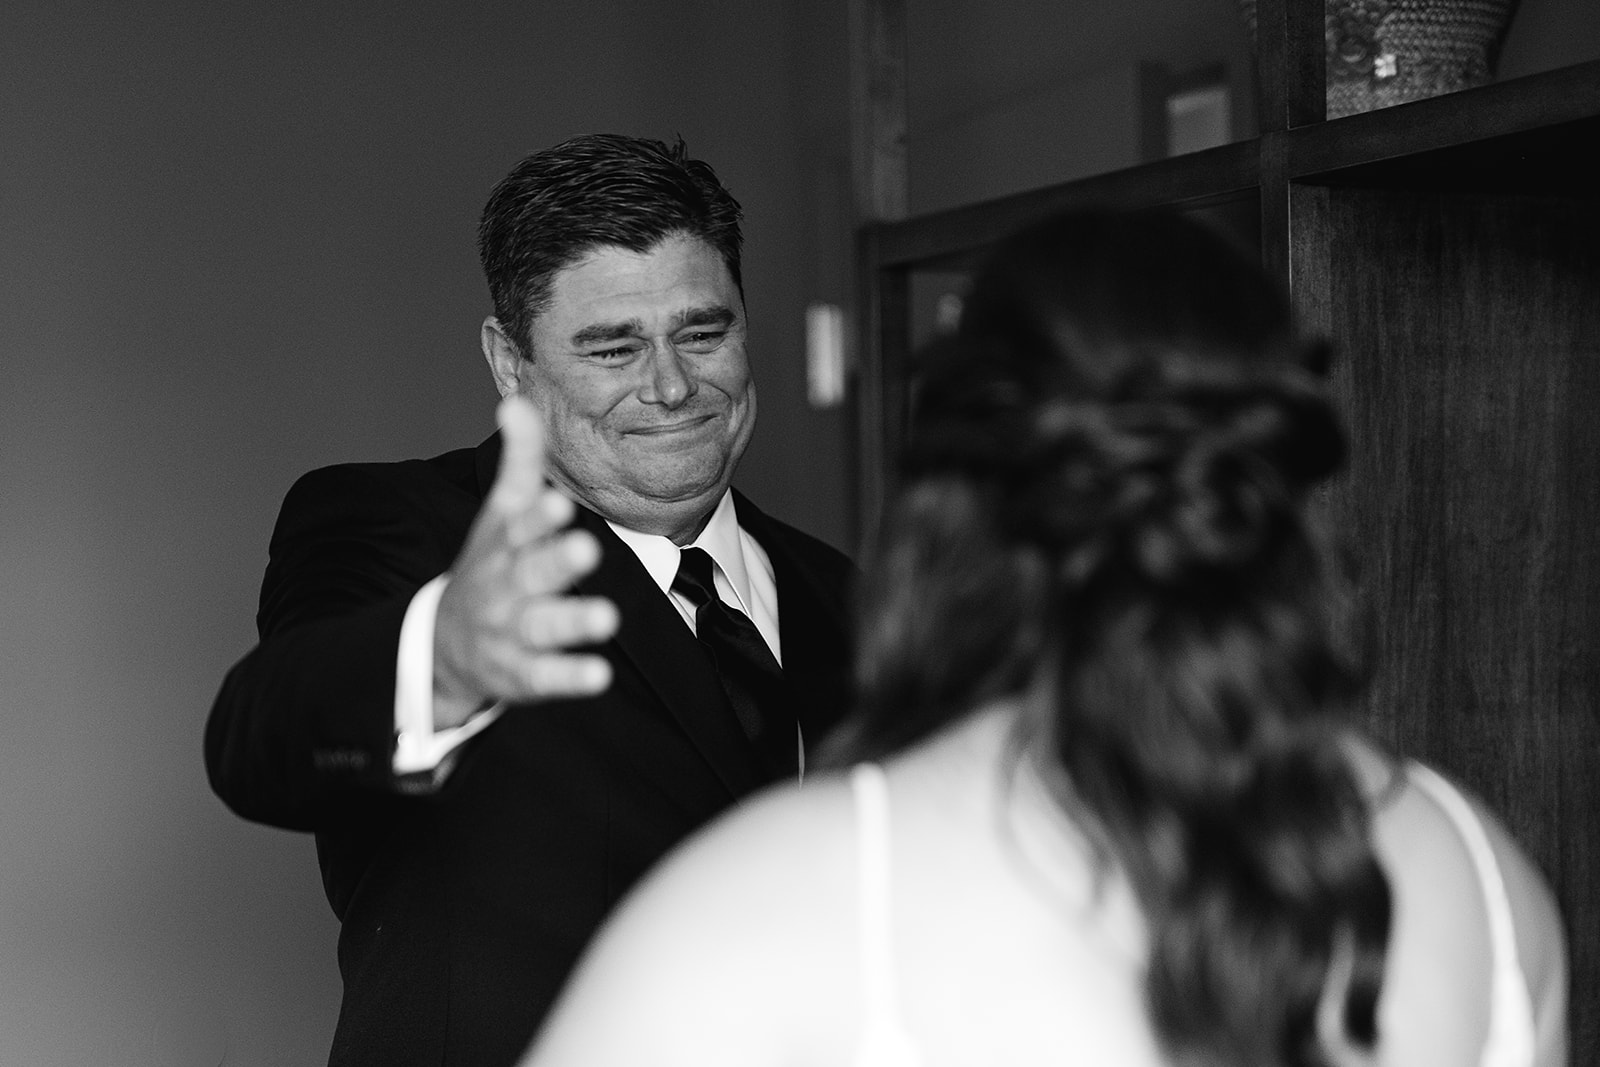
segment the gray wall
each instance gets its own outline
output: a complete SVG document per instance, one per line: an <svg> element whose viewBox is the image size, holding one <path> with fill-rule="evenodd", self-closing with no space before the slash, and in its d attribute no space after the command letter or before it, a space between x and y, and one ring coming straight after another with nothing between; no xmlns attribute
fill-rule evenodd
<svg viewBox="0 0 1600 1067"><path fill-rule="evenodd" d="M280 1067L324 1062L338 997L332 913L321 896L311 839L238 821L207 790L199 751L203 720L224 670L251 645L255 594L278 501L298 472L331 461L424 455L480 440L491 428L495 394L477 347L478 322L489 309L472 246L477 213L492 184L523 152L590 129L683 137L715 166L748 211L746 269L761 420L739 483L773 511L848 546L844 418L805 406L800 336L805 301L842 283L813 220L843 146L843 4L733 2L479 3L149 0L144 3L8 0L0 14L0 1065L26 1067L253 1065ZM836 78L802 59L838 54Z"/></svg>

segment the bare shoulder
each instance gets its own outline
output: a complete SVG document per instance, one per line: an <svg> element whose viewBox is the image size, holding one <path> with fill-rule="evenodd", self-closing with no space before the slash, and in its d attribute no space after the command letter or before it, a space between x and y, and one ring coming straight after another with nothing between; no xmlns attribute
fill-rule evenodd
<svg viewBox="0 0 1600 1067"><path fill-rule="evenodd" d="M807 903L847 886L851 856L848 833L854 814L847 780L825 776L800 788L778 787L757 794L700 831L671 853L627 899L615 925L644 925L662 913L672 913L675 928L689 922L703 923L709 932L740 927L745 934L776 927L771 921L774 910L806 909Z"/></svg>
<svg viewBox="0 0 1600 1067"><path fill-rule="evenodd" d="M1417 783L1426 772L1392 760L1363 742L1351 745L1352 763L1369 796L1373 798L1373 844L1392 886L1394 913L1383 1002L1388 1033L1407 1053L1398 1063L1473 1063L1486 1033L1494 960L1483 881L1462 828L1435 792ZM1549 884L1492 810L1458 782L1447 782L1462 797L1490 843L1509 899L1519 958L1534 1005L1539 1039L1551 1058L1541 1055L1540 1063L1560 1063L1565 1037L1566 963L1561 918ZM1483 1011L1461 1012L1462 1004L1483 1005Z"/></svg>
<svg viewBox="0 0 1600 1067"><path fill-rule="evenodd" d="M830 990L835 988L854 933L849 910L853 890L852 804L847 781L822 776L801 789L781 788L761 793L705 828L666 858L625 900L589 949L525 1064L679 1063L738 1063L759 1064L775 1053L772 1036L799 1028L811 1040L826 1040ZM789 1017L804 1009L810 1020Z"/></svg>
<svg viewBox="0 0 1600 1067"><path fill-rule="evenodd" d="M1498 814L1469 788L1451 779L1450 785L1467 803L1490 844L1509 906L1518 959L1534 1013L1540 1064L1565 1064L1568 979L1564 924L1552 886L1534 860L1509 831Z"/></svg>
<svg viewBox="0 0 1600 1067"><path fill-rule="evenodd" d="M661 863L627 901L627 910L644 915L669 909L680 919L698 918L721 929L747 924L750 930L771 928L775 909L807 911L808 903L847 887L852 855L850 849L853 808L847 780L827 775L807 782L803 788L776 787L755 795L687 840Z"/></svg>

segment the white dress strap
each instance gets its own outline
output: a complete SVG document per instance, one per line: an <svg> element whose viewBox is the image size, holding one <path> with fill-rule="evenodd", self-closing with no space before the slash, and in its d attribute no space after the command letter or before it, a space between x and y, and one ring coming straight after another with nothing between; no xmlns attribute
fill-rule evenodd
<svg viewBox="0 0 1600 1067"><path fill-rule="evenodd" d="M855 766L850 773L857 819L858 896L858 935L862 1006L862 1025L854 1067L922 1067L922 1058L906 1032L899 1014L891 945L890 914L890 832L888 782L881 766L863 763Z"/></svg>
<svg viewBox="0 0 1600 1067"><path fill-rule="evenodd" d="M1510 900L1494 850L1486 831L1469 802L1450 782L1424 765L1412 761L1408 763L1408 778L1437 803L1456 827L1472 859L1483 893L1488 919L1492 958L1491 1000L1488 1032L1480 1059L1480 1067L1531 1067L1536 1058L1536 1039L1533 1004L1518 953Z"/></svg>

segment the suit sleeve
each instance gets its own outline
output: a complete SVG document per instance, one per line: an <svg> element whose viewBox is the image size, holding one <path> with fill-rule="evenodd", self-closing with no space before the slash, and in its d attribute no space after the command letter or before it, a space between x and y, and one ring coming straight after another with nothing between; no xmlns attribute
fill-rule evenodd
<svg viewBox="0 0 1600 1067"><path fill-rule="evenodd" d="M311 472L289 490L273 534L257 619L260 641L226 676L206 724L205 759L212 787L230 808L245 818L288 829L315 830L340 803L361 792L396 790L405 784L394 773L396 666L400 631L410 600L423 584L447 568L455 546L445 544L427 511L376 468L345 466Z"/></svg>

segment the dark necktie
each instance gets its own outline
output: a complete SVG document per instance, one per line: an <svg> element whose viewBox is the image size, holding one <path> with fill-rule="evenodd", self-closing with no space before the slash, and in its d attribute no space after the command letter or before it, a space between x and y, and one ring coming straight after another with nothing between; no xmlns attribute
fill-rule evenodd
<svg viewBox="0 0 1600 1067"><path fill-rule="evenodd" d="M726 693L743 730L775 774L792 776L798 773L796 724L787 706L780 667L751 618L723 602L716 593L712 575L713 560L701 548L684 548L672 588L695 605L696 633L703 647L710 653Z"/></svg>

